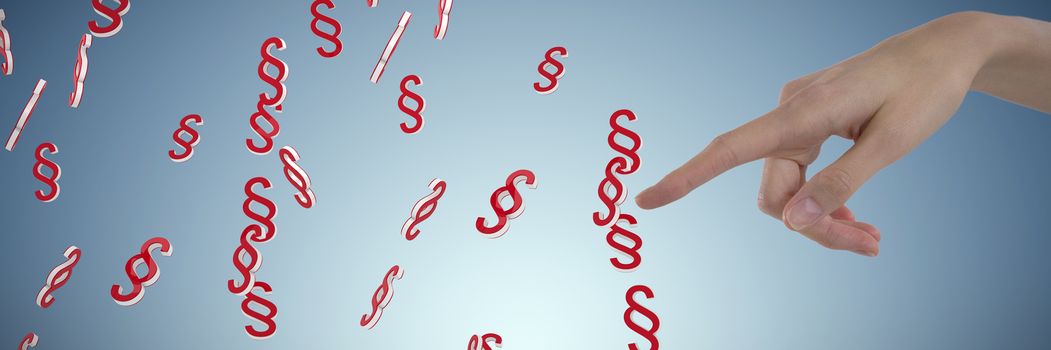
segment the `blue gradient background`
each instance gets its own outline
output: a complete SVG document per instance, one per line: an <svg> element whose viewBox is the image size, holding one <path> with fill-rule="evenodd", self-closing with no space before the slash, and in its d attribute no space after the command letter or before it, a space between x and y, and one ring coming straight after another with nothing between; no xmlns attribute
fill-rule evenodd
<svg viewBox="0 0 1051 350"><path fill-rule="evenodd" d="M383 0L371 10L360 0L338 0L331 14L343 23L343 54L324 60L313 49L324 42L310 33L309 1L134 1L119 35L94 40L83 105L74 111L67 103L78 42L88 20L98 19L87 1L2 0L16 60L14 75L0 77L0 127L5 138L39 77L50 82L15 151L0 153L0 345L13 348L28 330L40 335L39 349L337 348L462 349L470 335L493 331L505 337L504 349L620 349L630 342L647 343L623 325L624 291L633 284L649 284L657 298L643 302L661 316L659 337L664 348L762 349L1051 348L1051 283L1047 213L1051 117L980 94L971 94L953 120L914 152L874 177L849 203L861 219L877 224L884 234L881 257L873 259L823 249L760 213L754 205L762 164L741 166L664 209L643 212L629 200L622 209L640 218L644 263L634 274L615 273L606 259L614 255L589 217L600 207L594 190L612 153L605 142L609 114L622 107L634 110L640 119L629 126L644 136L642 169L624 179L632 196L702 148L711 138L772 108L783 83L867 49L884 38L957 10L982 10L1051 20L1051 5L1034 1L589 1L456 1L446 41L432 39L437 1ZM277 335L261 343L245 336L239 298L226 292L226 280L237 275L229 260L247 218L240 211L245 181L266 175L275 185L262 193L279 203L278 237L259 248L266 259L257 276L275 287L270 299L279 306ZM292 66L277 146L294 145L313 181L319 204L308 211L296 205L276 154L253 156L243 146L257 93L270 90L255 74L261 41L274 34L285 38L289 48L278 54ZM539 189L523 191L527 210L501 239L485 239L472 228L475 216L493 216L487 198L511 171L530 168L538 175ZM163 275L134 307L119 307L107 296L110 284L128 285L122 266L146 239L160 235L170 238L175 254L157 259ZM394 107L401 76L419 73L425 84L415 89L428 99L426 128L418 135L403 135L396 124L409 120ZM44 187L32 177L33 149L44 140L58 144L62 194L54 203L39 203L31 192ZM412 204L426 193L433 176L449 181L449 189L418 239L409 243L397 234ZM49 310L39 309L32 300L69 244L80 246L85 255ZM370 332L356 325L384 273L395 263L407 271L380 323ZM556 44L568 47L567 71L556 94L541 96L530 90L543 52ZM165 156L180 118L194 112L206 118L194 158L175 164ZM367 78L403 9L415 15L380 85ZM818 163L825 165L850 144L833 139Z"/></svg>

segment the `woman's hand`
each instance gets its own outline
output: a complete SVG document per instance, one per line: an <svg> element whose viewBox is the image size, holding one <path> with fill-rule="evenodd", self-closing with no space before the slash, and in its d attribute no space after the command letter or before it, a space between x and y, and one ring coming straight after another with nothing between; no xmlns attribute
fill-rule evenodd
<svg viewBox="0 0 1051 350"><path fill-rule="evenodd" d="M692 190L731 168L762 158L766 161L757 201L760 209L823 246L875 257L879 252L880 232L876 227L856 220L845 204L854 192L879 170L900 158L935 132L954 114L968 91L975 88L1046 111L1051 111L1051 25L1038 21L973 12L964 12L946 16L886 40L867 51L828 68L800 78L785 85L777 108L745 125L717 137L695 157L637 196L637 204L644 209L657 208L681 198ZM835 162L806 179L807 167L816 159L825 140L834 135L853 140L855 144ZM1026 81L1010 83L1020 77L1025 77ZM1028 45L1043 45L1037 48L1024 48Z"/></svg>

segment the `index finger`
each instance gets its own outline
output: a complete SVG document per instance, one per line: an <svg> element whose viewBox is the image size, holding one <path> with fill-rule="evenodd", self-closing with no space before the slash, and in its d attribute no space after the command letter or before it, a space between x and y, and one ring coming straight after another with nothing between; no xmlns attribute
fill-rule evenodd
<svg viewBox="0 0 1051 350"><path fill-rule="evenodd" d="M663 206L681 198L696 188L730 169L749 162L763 158L777 149L780 144L782 133L785 129L784 125L785 104L770 112L735 129L716 137L706 148L684 164L667 175L656 184L640 193L636 198L637 205L643 209L653 209Z"/></svg>

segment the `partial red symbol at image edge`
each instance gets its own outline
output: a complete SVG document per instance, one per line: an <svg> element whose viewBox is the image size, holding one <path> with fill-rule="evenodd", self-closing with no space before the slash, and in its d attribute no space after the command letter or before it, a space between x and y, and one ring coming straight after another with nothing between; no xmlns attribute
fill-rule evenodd
<svg viewBox="0 0 1051 350"><path fill-rule="evenodd" d="M440 40L444 39L448 30L450 15L453 3L453 0L438 0L438 10L439 20L434 29L434 35L435 39Z"/></svg>
<svg viewBox="0 0 1051 350"><path fill-rule="evenodd" d="M2 22L6 19L6 14L4 10L0 8L0 57L3 57L4 62L0 64L0 74L7 75L11 75L13 72L13 55L11 49L11 38L8 30L4 27Z"/></svg>
<svg viewBox="0 0 1051 350"><path fill-rule="evenodd" d="M339 55L342 50L343 45L338 37L342 31L342 26L338 21L320 12L319 8L323 5L330 10L336 8L331 0L314 0L310 8L311 13L314 17L311 22L311 30L316 36L329 42L333 45L333 49L327 50L319 46L316 50L320 56L327 58L331 58ZM331 33L322 30L319 26L319 22L323 22L332 27Z"/></svg>
<svg viewBox="0 0 1051 350"><path fill-rule="evenodd" d="M493 350L492 346L499 348L502 348L503 344L503 340L500 335L493 333L487 333L481 336L474 335L473 334L469 340L467 350ZM490 343L494 344L490 345Z"/></svg>
<svg viewBox="0 0 1051 350"><path fill-rule="evenodd" d="M90 33L97 37L103 38L112 36L118 33L122 28L124 23L123 16L127 14L130 9L130 0L112 0L118 4L116 8L110 8L103 4L103 0L91 0L92 6L95 12L111 22L109 25L101 26L97 20L92 20L88 22L88 28Z"/></svg>

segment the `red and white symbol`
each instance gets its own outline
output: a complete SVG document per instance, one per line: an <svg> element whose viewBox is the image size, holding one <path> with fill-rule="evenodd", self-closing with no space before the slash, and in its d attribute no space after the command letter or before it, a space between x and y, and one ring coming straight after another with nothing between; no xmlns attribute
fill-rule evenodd
<svg viewBox="0 0 1051 350"><path fill-rule="evenodd" d="M191 121L198 126L202 126L204 123L202 116L195 114L191 114L182 118L180 122L180 126L173 132L172 137L175 143L183 148L182 152L177 152L173 149L168 152L169 158L175 162L184 162L190 159L194 153L194 147L200 142L200 136L197 130L189 125ZM188 135L190 139L188 140L182 138L182 135Z"/></svg>
<svg viewBox="0 0 1051 350"><path fill-rule="evenodd" d="M546 52L544 61L539 64L537 70L542 76L548 80L548 86L543 86L538 82L533 84L534 90L540 94L549 94L555 91L558 87L558 81L565 73L564 65L552 56L557 53L563 58L568 57L568 51L563 47L553 47ZM546 70L546 66L551 66L556 70L553 73Z"/></svg>
<svg viewBox="0 0 1051 350"><path fill-rule="evenodd" d="M69 281L73 269L79 261L81 256L81 250L75 246L69 246L63 254L68 259L51 270L45 281L44 285L40 290L36 299L36 304L40 307L46 309L50 307L55 299L52 295L56 290L60 288Z"/></svg>
<svg viewBox="0 0 1051 350"><path fill-rule="evenodd" d="M291 146L285 146L279 151L279 155L283 164L284 173L286 178L297 191L293 196L301 206L305 208L311 208L316 201L315 196L311 188L310 176L299 166L298 162L300 159L298 152Z"/></svg>
<svg viewBox="0 0 1051 350"><path fill-rule="evenodd" d="M248 317L264 324L266 328L259 330L254 326L248 325L244 327L248 335L255 339L265 339L271 337L276 331L276 324L274 320L278 311L276 305L255 293L258 288L263 294L269 295L272 290L269 284L257 280L255 274L261 266L264 259L252 242L264 243L270 241L276 235L276 227L272 220L277 215L277 207L272 201L254 192L254 186L259 184L265 189L272 187L270 181L264 177L255 177L246 182L244 190L247 197L242 206L243 213L260 224L249 224L242 232L238 246L235 250L232 259L234 266L242 276L242 281L239 287L233 279L228 280L228 290L233 294L244 296L241 306L242 312ZM253 212L250 205L254 202L264 206L267 211L265 215ZM260 305L266 309L266 315L250 308L252 304ZM243 260L246 256L248 261Z"/></svg>
<svg viewBox="0 0 1051 350"><path fill-rule="evenodd" d="M401 81L400 88L402 94L398 99L398 106L400 110L415 120L415 125L410 127L407 123L401 123L400 127L403 132L407 134L414 134L418 132L423 128L425 121L422 115L426 107L426 102L424 98L418 94L408 89L407 84L411 83L417 86L422 85L422 81L417 75L408 75ZM408 107L405 103L406 98L414 101L416 105L415 109Z"/></svg>
<svg viewBox="0 0 1051 350"><path fill-rule="evenodd" d="M37 199L43 202L50 202L56 199L60 192L60 188L57 182L61 175L61 169L59 165L44 157L43 151L47 151L53 155L59 152L57 146L49 142L46 142L39 145L35 152L36 163L33 168L33 174L36 179L48 186L49 192L45 194L42 190L38 190L34 193ZM48 176L43 174L42 167L49 168L52 174Z"/></svg>
<svg viewBox="0 0 1051 350"><path fill-rule="evenodd" d="M11 39L9 33L5 27L4 29L2 22L7 18L4 10L0 8L0 57L3 57L4 62L0 64L0 73L7 75L11 75L13 71L13 56L11 50Z"/></svg>
<svg viewBox="0 0 1051 350"><path fill-rule="evenodd" d="M406 10L399 21L399 22L381 55L370 77L370 82L377 83L382 75L389 60L396 49L407 26L411 18L412 14ZM374 7L376 2L370 2L370 6Z"/></svg>
<svg viewBox="0 0 1051 350"><path fill-rule="evenodd" d="M624 313L623 318L625 323L630 329L649 341L651 345L650 350L659 350L659 343L656 334L660 325L660 321L657 315L647 308L639 304L634 300L635 294L642 292L647 299L651 299L655 296L649 287L642 285L636 285L629 288L626 294L626 299L628 307ZM648 319L650 326L646 329L631 318L633 312L641 315ZM637 350L639 349L636 343L630 343L628 346L629 350Z"/></svg>
<svg viewBox="0 0 1051 350"><path fill-rule="evenodd" d="M402 227L401 232L407 240L413 240L420 234L420 230L415 228L420 223L430 217L436 211L438 202L444 194L447 185L445 181L435 177L428 186L431 188L432 192L415 203L411 210L410 215Z"/></svg>
<svg viewBox="0 0 1051 350"><path fill-rule="evenodd" d="M378 0L366 0L366 3L368 7L376 7L378 4Z"/></svg>
<svg viewBox="0 0 1051 350"><path fill-rule="evenodd" d="M123 292L123 288L118 284L111 285L111 296L116 303L123 306L131 306L139 302L144 296L145 288L156 282L160 276L160 269L150 253L154 250L159 250L162 256L171 256L173 252L173 248L167 239L160 237L156 237L148 240L144 243L140 249L140 253L133 256L128 260L125 266L125 271L131 282L132 286L132 290L126 294ZM148 270L146 276L139 276L135 269L142 264L146 264Z"/></svg>
<svg viewBox="0 0 1051 350"><path fill-rule="evenodd" d="M247 216L263 225L251 224L244 229L240 237L239 246L235 249L232 259L234 266L242 276L242 281L239 287L234 279L228 280L228 289L231 293L245 297L241 304L242 312L248 317L256 320L266 325L265 329L259 330L253 326L245 326L245 330L249 336L255 339L266 339L273 335L276 330L276 324L273 318L278 314L276 305L255 293L255 289L261 289L264 294L269 295L271 291L270 285L264 282L257 281L255 274L262 265L263 257L251 241L263 243L272 239L276 233L276 227L272 220L277 213L277 207L272 201L255 193L253 187L257 184L262 185L264 189L271 187L270 182L264 177L254 177L247 182L244 189L247 197L243 204L243 211ZM253 212L250 206L253 201L262 205L268 210L265 215ZM254 303L268 309L265 315L249 308ZM263 226L267 229L264 233ZM243 260L246 256L248 261Z"/></svg>
<svg viewBox="0 0 1051 350"><path fill-rule="evenodd" d="M434 37L438 40L443 40L445 36L448 29L448 24L450 17L451 8L453 4L453 0L439 0L438 9L439 16L439 20L438 24L434 27Z"/></svg>
<svg viewBox="0 0 1051 350"><path fill-rule="evenodd" d="M79 45L78 54L75 65L73 77L74 89L70 96L69 101L71 108L78 108L83 96L84 84L88 71L88 61L87 50L92 44L93 37L89 34L83 34Z"/></svg>
<svg viewBox="0 0 1051 350"><path fill-rule="evenodd" d="M21 114L12 131L6 144L5 149L9 151L12 151L18 140L21 132L27 123L33 112L40 97L46 86L47 82L43 79L39 79L35 87L32 95L23 109Z"/></svg>
<svg viewBox="0 0 1051 350"><path fill-rule="evenodd" d="M121 29L123 25L122 16L126 14L130 9L130 0L112 0L119 5L115 8L110 8L104 5L102 0L92 0L92 5L96 13L112 22L105 26L100 26L96 20L92 20L88 22L88 28L90 33L97 37L103 38L112 36L118 33Z"/></svg>
<svg viewBox="0 0 1051 350"><path fill-rule="evenodd" d="M634 173L640 167L640 158L637 152L641 148L642 142L641 137L636 133L616 123L620 117L626 117L629 121L633 121L637 118L631 110L622 109L615 112L611 115L609 123L612 129L607 138L608 146L624 156L616 156L607 163L605 170L605 178L600 181L597 192L599 198L607 208L607 212L604 216L599 212L593 212L593 221L597 226L608 227L616 221L620 214L619 207L626 197L627 191L622 182L617 178L617 174L626 175ZM617 135L622 135L632 141L632 145L628 147L619 144L616 139Z"/></svg>
<svg viewBox="0 0 1051 350"><path fill-rule="evenodd" d="M641 264L642 258L639 252L642 246L643 242L640 236L620 226L626 223L629 227L633 227L637 224L637 220L631 215L621 213L616 223L614 223L607 234L606 239L608 245L618 252L622 253L632 259L627 262L622 262L617 258L609 258L611 264L617 269L623 272L630 272L635 270ZM616 238L628 239L632 244L630 247L616 240Z"/></svg>
<svg viewBox="0 0 1051 350"><path fill-rule="evenodd" d="M601 180L598 189L598 197L607 208L607 214L603 217L600 212L593 212L593 222L597 225L603 227L610 227L619 216L620 212L619 207L626 198L627 192L625 187L615 174L615 168L622 168L627 166L625 158L619 157L615 157L607 163L605 170L605 178ZM614 194L609 194L611 189Z"/></svg>
<svg viewBox="0 0 1051 350"><path fill-rule="evenodd" d="M252 339L262 340L273 336L276 331L276 323L274 320L278 313L278 309L276 305L268 300L256 294L256 289L261 290L264 295L271 295L272 289L270 285L261 281L255 281L253 286L247 294L241 304L241 310L245 316L263 323L267 327L262 330L257 330L255 326L247 325L243 328ZM267 310L265 315L250 308L250 304L259 304Z"/></svg>
<svg viewBox="0 0 1051 350"><path fill-rule="evenodd" d="M247 197L243 203L242 209L245 215L259 223L266 230L250 238L255 242L264 243L270 241L276 234L276 225L272 219L277 215L278 209L274 202L254 192L254 186L258 184L264 189L269 189L271 185L270 181L264 177L256 177L251 179L245 184L244 191ZM266 209L266 214L261 214L257 213L250 208L253 202L258 203Z"/></svg>
<svg viewBox="0 0 1051 350"><path fill-rule="evenodd" d="M252 138L246 139L246 145L249 151L258 155L268 154L273 149L273 140L280 132L280 126L276 119L264 107L273 107L276 112L280 113L283 109L282 105L287 92L284 82L287 78L289 73L289 68L287 64L273 55L269 49L284 50L286 46L284 40L278 37L270 37L264 41L260 49L262 59L258 66L257 72L260 79L275 89L274 97L270 97L268 93L260 93L255 112L250 117L250 126L263 140L263 146L257 146ZM264 119L271 130L265 130L259 122L260 117ZM269 75L268 67L275 67L278 71L276 76Z"/></svg>
<svg viewBox="0 0 1051 350"><path fill-rule="evenodd" d="M337 56L342 50L342 44L338 37L341 32L341 24L336 20L323 14L319 11L319 7L323 5L329 9L333 9L336 7L331 0L315 0L311 6L311 13L314 17L311 23L311 30L315 35L332 43L334 47L331 51L327 51L319 46L316 51L323 57L330 58ZM324 22L333 28L332 34L321 30L318 25L319 22Z"/></svg>
<svg viewBox="0 0 1051 350"><path fill-rule="evenodd" d="M638 152L642 145L642 140L640 135L629 129L618 124L619 117L626 117L629 121L633 121L637 119L636 115L631 111L626 109L622 109L615 112L611 115L609 123L612 129L607 138L608 143L611 148L624 156L628 160L630 160L630 164L616 169L617 174L628 175L637 171L640 165L640 158ZM623 146L616 142L616 135L623 135L633 142L630 147Z"/></svg>
<svg viewBox="0 0 1051 350"><path fill-rule="evenodd" d="M497 222L490 227L487 219L483 217L478 217L476 221L476 229L488 238L497 238L503 235L508 229L509 220L516 218L524 212L525 208L523 200L516 186L518 184L524 182L529 188L534 189L537 187L536 179L534 173L529 170L522 169L514 172L508 176L503 187L497 188L491 196L490 203L497 217ZM511 197L513 201L511 208L505 209L500 202L507 197Z"/></svg>
<svg viewBox="0 0 1051 350"><path fill-rule="evenodd" d="M382 282L373 295L371 302L372 311L363 315L360 321L360 325L367 329L371 329L377 324L381 317L384 310L388 305L392 299L394 291L393 288L393 282L395 279L400 280L405 271L395 264L387 273Z"/></svg>
<svg viewBox="0 0 1051 350"><path fill-rule="evenodd" d="M274 145L273 139L279 135L280 131L280 123L266 109L266 104L264 103L265 95L260 93L256 111L251 115L249 120L250 126L263 141L263 145L257 146L254 140L250 138L246 139L246 145L249 151L258 155L264 155L269 153L272 149ZM260 122L260 117L270 130L264 129Z"/></svg>
<svg viewBox="0 0 1051 350"><path fill-rule="evenodd" d="M261 80L274 88L275 92L274 96L270 97L267 93L263 93L264 103L268 106L274 107L278 112L282 111L282 105L286 95L287 89L284 83L289 74L289 66L282 60L273 55L271 49L275 48L279 51L283 51L286 47L286 43L282 38L276 37L270 37L264 41L260 50L260 54L262 59L257 68L257 73ZM268 73L269 67L273 67L277 68L278 72L277 76L273 76Z"/></svg>
<svg viewBox="0 0 1051 350"><path fill-rule="evenodd" d="M260 235L262 230L259 225L251 224L246 227L241 234L239 246L235 250L233 256L233 262L234 266L242 276L242 282L240 286L236 285L236 281L232 279L228 280L228 290L235 295L245 296L255 284L255 274L261 266L263 259L260 253L252 244L251 237ZM247 263L243 260L246 255L248 259Z"/></svg>
<svg viewBox="0 0 1051 350"><path fill-rule="evenodd" d="M502 348L502 338L500 335L492 333L487 333L479 337L478 335L473 335L469 340L467 350L493 350L489 343L492 342L494 346L498 348Z"/></svg>
<svg viewBox="0 0 1051 350"><path fill-rule="evenodd" d="M30 348L34 348L37 344L39 339L37 335L33 332L29 332L23 338L19 345L19 350L26 350Z"/></svg>

